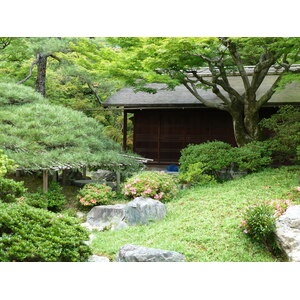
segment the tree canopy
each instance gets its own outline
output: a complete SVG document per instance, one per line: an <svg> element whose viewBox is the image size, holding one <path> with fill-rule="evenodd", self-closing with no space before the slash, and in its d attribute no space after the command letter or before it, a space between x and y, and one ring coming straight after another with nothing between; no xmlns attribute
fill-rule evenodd
<svg viewBox="0 0 300 300"><path fill-rule="evenodd" d="M155 93L155 89L147 87L147 83L156 82L166 83L170 89L182 84L203 104L211 108L215 108L228 112L232 118L236 142L240 146L252 141L261 139L261 132L259 124L259 112L261 107L270 100L285 74L291 73L291 65L299 62L300 44L300 38L185 38L174 37L170 38L114 38L108 39L113 46L120 49L116 52L116 56L109 66L111 73L125 81L126 85L130 85L139 90ZM263 95L257 98L257 92L267 75L270 67L276 67L278 76L271 88ZM231 86L229 78L232 74L240 76L243 84L243 92L239 92ZM209 102L201 96L198 89L210 89L218 98L219 102ZM210 74L201 74L198 69L206 67ZM247 72L247 66L254 66L251 73Z"/></svg>
<svg viewBox="0 0 300 300"><path fill-rule="evenodd" d="M134 169L138 169L138 164L135 159L126 157L121 153L120 145L108 138L103 133L103 126L93 118L88 117L81 112L76 111L60 106L49 103L47 99L40 99L41 96L28 87L23 87L16 85L11 95L6 89L6 94L2 93L2 99L10 99L16 90L25 90L24 99L32 99L32 104L25 101L16 101L7 105L8 100L0 102L0 147L9 158L13 159L20 168L32 170L38 170L44 168L78 168L83 166L98 167L105 167L109 169L116 169L121 168ZM18 94L17 100L23 99L19 93ZM31 97L27 96L31 93Z"/></svg>

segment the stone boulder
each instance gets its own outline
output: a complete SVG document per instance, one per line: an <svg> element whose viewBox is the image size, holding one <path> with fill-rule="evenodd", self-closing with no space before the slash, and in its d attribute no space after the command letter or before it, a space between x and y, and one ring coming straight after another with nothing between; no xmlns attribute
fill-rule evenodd
<svg viewBox="0 0 300 300"><path fill-rule="evenodd" d="M161 249L150 248L134 245L128 244L121 247L116 259L117 262L184 262L185 260L184 255L174 251L163 250Z"/></svg>
<svg viewBox="0 0 300 300"><path fill-rule="evenodd" d="M150 198L138 197L128 203L125 208L125 218L126 222L130 225L139 225L148 224L149 222L153 222L164 218L166 214L166 208L164 204L157 200Z"/></svg>
<svg viewBox="0 0 300 300"><path fill-rule="evenodd" d="M87 216L87 221L85 226L89 229L99 229L97 230L113 229L117 230L129 226L124 222L125 216L125 204L119 204L115 205L110 205L96 206L91 209Z"/></svg>
<svg viewBox="0 0 300 300"><path fill-rule="evenodd" d="M295 205L297 206L292 206L288 208L286 212L281 216L279 218L276 223L276 235L278 243L283 252L285 253L290 261L296 262L300 262L300 205Z"/></svg>

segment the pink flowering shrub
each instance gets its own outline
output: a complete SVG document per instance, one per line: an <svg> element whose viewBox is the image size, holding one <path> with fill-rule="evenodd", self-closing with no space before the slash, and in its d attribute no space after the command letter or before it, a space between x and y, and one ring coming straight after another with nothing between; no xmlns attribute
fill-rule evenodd
<svg viewBox="0 0 300 300"><path fill-rule="evenodd" d="M83 187L79 192L78 199L80 204L84 206L106 205L109 204L112 198L115 197L115 192L112 191L111 187L110 187L105 184L88 184Z"/></svg>
<svg viewBox="0 0 300 300"><path fill-rule="evenodd" d="M140 196L145 197L149 197L158 200L162 202L167 202L171 200L176 195L177 191L177 182L176 178L172 175L167 174L163 172L144 171L130 178L125 182L123 190L126 198L133 199Z"/></svg>

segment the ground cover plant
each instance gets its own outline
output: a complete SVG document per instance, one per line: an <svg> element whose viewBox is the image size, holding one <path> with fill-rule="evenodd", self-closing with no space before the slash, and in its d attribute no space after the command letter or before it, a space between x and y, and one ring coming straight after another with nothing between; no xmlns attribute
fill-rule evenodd
<svg viewBox="0 0 300 300"><path fill-rule="evenodd" d="M289 193L298 186L298 175L300 171L300 167L282 167L277 169L266 169L254 174L220 184L214 184L203 186L197 186L193 188L181 191L173 201L166 203L167 209L167 216L162 221L145 226L136 226L130 227L125 230L101 232L96 233L96 237L91 246L95 254L104 255L113 260L120 247L126 244L132 244L177 251L185 255L188 261L224 261L256 262L263 261L283 261L283 257L275 257L261 244L252 242L241 230L239 226L242 214L248 205L254 201L258 203L275 199L284 199L289 197Z"/></svg>

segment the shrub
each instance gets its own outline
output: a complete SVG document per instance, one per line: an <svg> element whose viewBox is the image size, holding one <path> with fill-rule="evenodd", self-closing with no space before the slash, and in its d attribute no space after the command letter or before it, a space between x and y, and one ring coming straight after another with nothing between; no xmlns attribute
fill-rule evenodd
<svg viewBox="0 0 300 300"><path fill-rule="evenodd" d="M269 250L273 251L278 251L278 247L275 239L276 219L280 216L286 211L288 207L292 205L290 200L276 199L269 202L264 202L257 204L248 206L243 214L243 218L239 226L242 229L243 233L247 234L250 238L257 242L263 243Z"/></svg>
<svg viewBox="0 0 300 300"><path fill-rule="evenodd" d="M26 191L25 187L23 182L17 182L11 179L3 178L0 177L0 201L8 203L9 202L14 202L18 201L16 199L22 196L23 196Z"/></svg>
<svg viewBox="0 0 300 300"><path fill-rule="evenodd" d="M269 119L263 119L260 123L261 126L270 130L273 136L268 140L269 146L273 152L276 160L281 161L288 161L295 162L297 159L297 148L300 144L300 109L292 106L287 105L280 108L277 113L272 115Z"/></svg>
<svg viewBox="0 0 300 300"><path fill-rule="evenodd" d="M261 168L270 165L272 161L272 152L270 149L268 144L264 142L259 142L257 141L249 143L242 147L238 148L233 148L232 150L234 154L234 161L238 169L242 170L253 171L257 171Z"/></svg>
<svg viewBox="0 0 300 300"><path fill-rule="evenodd" d="M274 209L269 203L263 202L262 203L254 205L247 207L243 215L243 219L241 222L240 227L242 228L243 232L256 241L261 242L267 245L273 242L274 238L274 232L276 227L275 222Z"/></svg>
<svg viewBox="0 0 300 300"><path fill-rule="evenodd" d="M148 171L144 171L135 175L130 178L125 182L123 191L126 197L127 198L132 199L139 196L146 197L150 197L161 201L162 202L167 202L171 200L175 196L177 192L177 182L176 178L172 175L161 172Z"/></svg>
<svg viewBox="0 0 300 300"><path fill-rule="evenodd" d="M46 193L41 190L37 190L39 191L35 193L27 193L25 196L24 202L27 204L37 208L47 209L51 211L56 212L61 211L62 208L66 201L65 197L62 193L62 189L59 184L58 184L54 182L49 185L49 189Z"/></svg>
<svg viewBox="0 0 300 300"><path fill-rule="evenodd" d="M232 146L226 143L219 141L215 141L213 142L208 142L200 144L194 145L190 145L185 148L181 151L181 156L179 161L180 167L180 171L184 172L188 172L189 165L200 162L206 166L206 173L216 176L218 171L222 170L221 169L230 167L233 159L232 151Z"/></svg>
<svg viewBox="0 0 300 300"><path fill-rule="evenodd" d="M215 178L214 177L210 175L204 174L206 167L203 163L200 162L189 165L188 170L187 172L180 172L178 178L180 182L184 183L188 183L194 185L198 184L199 185L203 185L211 182L215 182Z"/></svg>
<svg viewBox="0 0 300 300"><path fill-rule="evenodd" d="M86 261L91 253L90 248L83 242L89 238L87 231L73 218L57 215L51 212L32 207L28 205L15 203L11 204L6 204L2 203L0 206L0 261L5 262L11 261L28 262L77 262Z"/></svg>
<svg viewBox="0 0 300 300"><path fill-rule="evenodd" d="M106 205L110 203L113 197L115 197L115 192L112 191L111 187L110 187L105 184L88 184L90 185L85 185L79 192L78 198L81 205L85 206Z"/></svg>

